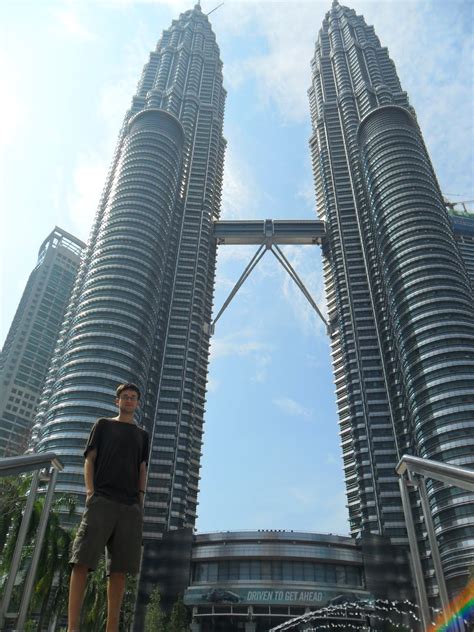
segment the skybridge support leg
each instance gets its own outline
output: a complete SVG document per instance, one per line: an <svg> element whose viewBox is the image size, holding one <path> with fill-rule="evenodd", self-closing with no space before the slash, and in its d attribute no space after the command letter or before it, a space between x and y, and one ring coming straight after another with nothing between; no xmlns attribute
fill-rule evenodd
<svg viewBox="0 0 474 632"><path fill-rule="evenodd" d="M266 248L263 243L258 249L247 266L218 313L216 317L210 325L208 333L213 334L215 330L215 325L240 288L261 259L265 253Z"/></svg>
<svg viewBox="0 0 474 632"><path fill-rule="evenodd" d="M306 298L310 304L317 313L328 329L328 324L309 292L296 272L280 248L274 243L270 249L276 258L294 281Z"/></svg>
<svg viewBox="0 0 474 632"><path fill-rule="evenodd" d="M275 244L270 243L268 244L262 244L254 255L235 285L231 292L216 316L210 325L205 324L205 330L209 335L213 335L215 331L215 325L238 291L253 270L261 259L267 250L271 251L282 266L294 281L298 287L325 325L329 335L329 325L302 281L280 248Z"/></svg>

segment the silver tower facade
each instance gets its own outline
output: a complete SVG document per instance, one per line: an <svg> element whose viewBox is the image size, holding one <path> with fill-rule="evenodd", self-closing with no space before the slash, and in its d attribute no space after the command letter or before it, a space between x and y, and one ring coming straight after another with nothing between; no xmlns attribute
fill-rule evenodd
<svg viewBox="0 0 474 632"><path fill-rule="evenodd" d="M202 325L211 321L216 251L212 233L212 220L219 218L225 145L223 126L225 95L219 50L208 19L198 5L182 14L162 36L144 68L130 109L126 115L82 266L46 386L36 428L39 451L55 450L67 465L57 484L59 491L83 493L83 445L93 423L98 417L115 415L114 390L119 382L135 381L143 392L140 423L150 432L151 446L144 526L145 552L141 584L144 593L152 587L152 562L147 558L148 544L161 539L165 531L195 527L208 358L209 338Z"/></svg>
<svg viewBox="0 0 474 632"><path fill-rule="evenodd" d="M61 326L74 284L85 243L60 228L56 227L41 244L35 267L30 275L10 328L0 355L0 458L24 453L28 444L43 386L56 345Z"/></svg>
<svg viewBox="0 0 474 632"><path fill-rule="evenodd" d="M393 62L364 18L335 1L320 30L312 63L312 84L309 93L313 132L310 141L319 215L327 224L328 244L325 253L325 275L331 334L331 341L349 515L353 536L376 533L388 536L392 544L406 547L407 540L394 465L404 453L474 468L474 307L470 284L455 241L439 187L413 109L401 87ZM474 558L474 498L466 492L433 484L428 492L450 590L454 591L465 584L468 566ZM427 552L423 545L425 570L428 581L432 577ZM420 524L419 539L422 544L426 537Z"/></svg>

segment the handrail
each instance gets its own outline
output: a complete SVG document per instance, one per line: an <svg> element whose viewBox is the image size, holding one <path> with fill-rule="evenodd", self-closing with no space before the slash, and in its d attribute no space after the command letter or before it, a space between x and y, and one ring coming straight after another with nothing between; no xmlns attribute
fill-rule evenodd
<svg viewBox="0 0 474 632"><path fill-rule="evenodd" d="M409 455L403 455L396 468L397 473L401 476L407 471L413 473L438 480L447 484L457 486L469 491L474 491L474 471L463 467L451 465L446 463L421 458Z"/></svg>
<svg viewBox="0 0 474 632"><path fill-rule="evenodd" d="M54 452L46 452L37 454L28 454L0 459L0 477L10 476L34 471L33 477L17 538L10 569L4 589L4 593L0 606L0 630L3 630L4 622L8 612L14 584L20 565L21 555L33 509L40 477L40 470L47 468L52 468L45 500L38 527L35 546L20 605L20 609L16 623L17 629L23 631L31 598L32 590L53 498L58 473L64 469L62 462Z"/></svg>
<svg viewBox="0 0 474 632"><path fill-rule="evenodd" d="M409 493L409 488L415 488L418 492L433 563L435 576L438 586L443 613L446 624L453 616L453 623L456 630L463 629L463 622L452 610L448 594L435 530L425 482L425 477L469 491L474 491L474 470L441 462L403 454L396 468L399 478L399 483L413 569L415 583L421 616L426 630L430 624L430 619L427 592L422 568Z"/></svg>
<svg viewBox="0 0 474 632"><path fill-rule="evenodd" d="M10 476L40 469L50 466L59 471L63 471L64 467L57 455L53 452L43 452L45 453L31 454L26 454L18 456L2 458L0 460L0 477Z"/></svg>

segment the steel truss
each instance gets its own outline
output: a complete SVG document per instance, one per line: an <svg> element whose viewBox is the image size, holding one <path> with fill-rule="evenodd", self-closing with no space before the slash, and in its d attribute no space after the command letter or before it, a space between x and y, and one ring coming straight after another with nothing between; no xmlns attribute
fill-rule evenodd
<svg viewBox="0 0 474 632"><path fill-rule="evenodd" d="M325 325L329 335L329 324L301 279L289 261L277 244L322 245L325 235L324 223L320 221L298 220L266 220L234 221L220 221L214 223L214 234L218 245L260 245L241 275L213 321L205 327L210 335L214 334L216 324L238 291L267 251L271 251L277 260L291 277Z"/></svg>

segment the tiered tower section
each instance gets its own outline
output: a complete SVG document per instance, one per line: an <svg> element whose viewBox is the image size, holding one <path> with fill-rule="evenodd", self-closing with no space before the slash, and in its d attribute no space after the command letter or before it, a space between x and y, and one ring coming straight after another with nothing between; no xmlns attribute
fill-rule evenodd
<svg viewBox="0 0 474 632"><path fill-rule="evenodd" d="M39 440L38 450L55 450L67 465L58 482L58 490L83 493L82 452L88 432L97 417L115 415L113 391L119 382L134 381L142 388L141 422L148 430L152 439L145 513L145 555L142 574L142 589L147 591L153 584L147 545L160 539L165 531L195 526L209 343L203 324L211 321L216 250L212 234L212 221L219 218L225 145L223 126L225 95L219 50L208 19L198 5L182 14L163 35L143 71L131 109L127 112L88 246L46 388L36 429Z"/></svg>
<svg viewBox="0 0 474 632"><path fill-rule="evenodd" d="M331 331L332 349L351 530L355 536L370 532L389 536L393 544L406 546L406 534L394 467L403 452L472 468L474 464L474 310L471 288L457 248L438 185L414 113L400 85L392 60L365 19L335 1L320 31L312 64L313 80L309 92L313 131L310 141L319 214L327 222L328 246L324 265ZM430 500L448 580L453 591L465 582L468 564L474 553L474 532L466 519L474 517L473 497L467 493L432 485ZM428 559L424 559L426 572L430 576ZM425 539L420 525L420 542Z"/></svg>

